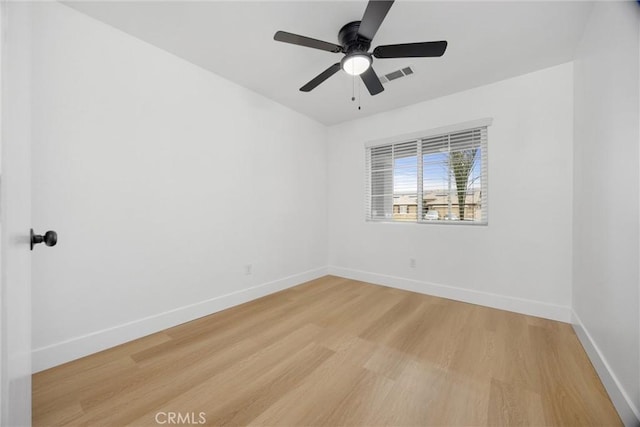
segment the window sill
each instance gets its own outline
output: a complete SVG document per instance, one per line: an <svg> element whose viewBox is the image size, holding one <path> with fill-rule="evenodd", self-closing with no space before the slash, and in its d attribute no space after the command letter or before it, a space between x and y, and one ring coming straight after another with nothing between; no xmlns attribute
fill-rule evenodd
<svg viewBox="0 0 640 427"><path fill-rule="evenodd" d="M477 221L466 221L444 220L438 220L416 221L403 221L383 219L366 219L366 222L374 223L397 224L429 224L434 225L457 226L488 226L488 221L483 222Z"/></svg>

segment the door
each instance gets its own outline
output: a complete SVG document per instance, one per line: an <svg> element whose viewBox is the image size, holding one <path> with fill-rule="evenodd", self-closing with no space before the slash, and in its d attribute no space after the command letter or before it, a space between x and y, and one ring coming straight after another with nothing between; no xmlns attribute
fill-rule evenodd
<svg viewBox="0 0 640 427"><path fill-rule="evenodd" d="M0 316L0 402L0 426L25 426L31 424L31 333L30 232L31 212L30 93L31 19L29 3L3 0L0 6L1 41L0 46L0 93L1 97L0 110L0 269L1 273Z"/></svg>

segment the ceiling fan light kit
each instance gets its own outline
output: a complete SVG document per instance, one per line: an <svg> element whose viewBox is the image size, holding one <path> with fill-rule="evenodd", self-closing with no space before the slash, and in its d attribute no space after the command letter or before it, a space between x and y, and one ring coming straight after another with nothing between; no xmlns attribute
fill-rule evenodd
<svg viewBox="0 0 640 427"><path fill-rule="evenodd" d="M342 69L348 74L353 76L360 75L363 82L372 96L384 91L384 89L372 66L373 59L392 58L439 57L445 53L447 46L447 41L441 41L399 44L378 46L373 50L373 54L369 53L372 40L394 2L393 0L370 0L367 6L361 21L350 22L342 27L338 34L339 45L282 31L277 31L274 36L274 40L335 53L341 53L345 55L340 62L332 65L302 87L300 91L309 92Z"/></svg>
<svg viewBox="0 0 640 427"><path fill-rule="evenodd" d="M372 60L370 56L366 54L360 53L353 53L355 54L346 55L341 61L341 66L344 71L348 74L354 76L359 75L363 73L371 66Z"/></svg>

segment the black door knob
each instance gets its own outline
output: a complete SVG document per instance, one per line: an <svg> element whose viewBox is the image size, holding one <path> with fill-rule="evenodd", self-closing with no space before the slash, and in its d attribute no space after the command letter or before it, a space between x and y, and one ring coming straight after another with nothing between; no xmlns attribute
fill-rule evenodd
<svg viewBox="0 0 640 427"><path fill-rule="evenodd" d="M44 236L42 235L38 235L34 234L33 228L30 232L31 237L31 241L30 245L32 251L35 244L39 244L44 242L46 246L55 246L57 242L57 233L54 231L47 231Z"/></svg>

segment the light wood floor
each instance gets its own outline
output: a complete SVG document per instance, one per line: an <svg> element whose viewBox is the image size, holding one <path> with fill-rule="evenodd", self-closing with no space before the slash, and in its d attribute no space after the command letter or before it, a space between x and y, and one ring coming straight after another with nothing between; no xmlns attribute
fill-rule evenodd
<svg viewBox="0 0 640 427"><path fill-rule="evenodd" d="M622 425L619 418L570 325L454 301L328 276L34 375L33 380L33 425L156 425L155 415L160 412L179 412L193 422L200 421L200 411L209 425L362 425L536 425ZM167 421L162 413L158 421Z"/></svg>

